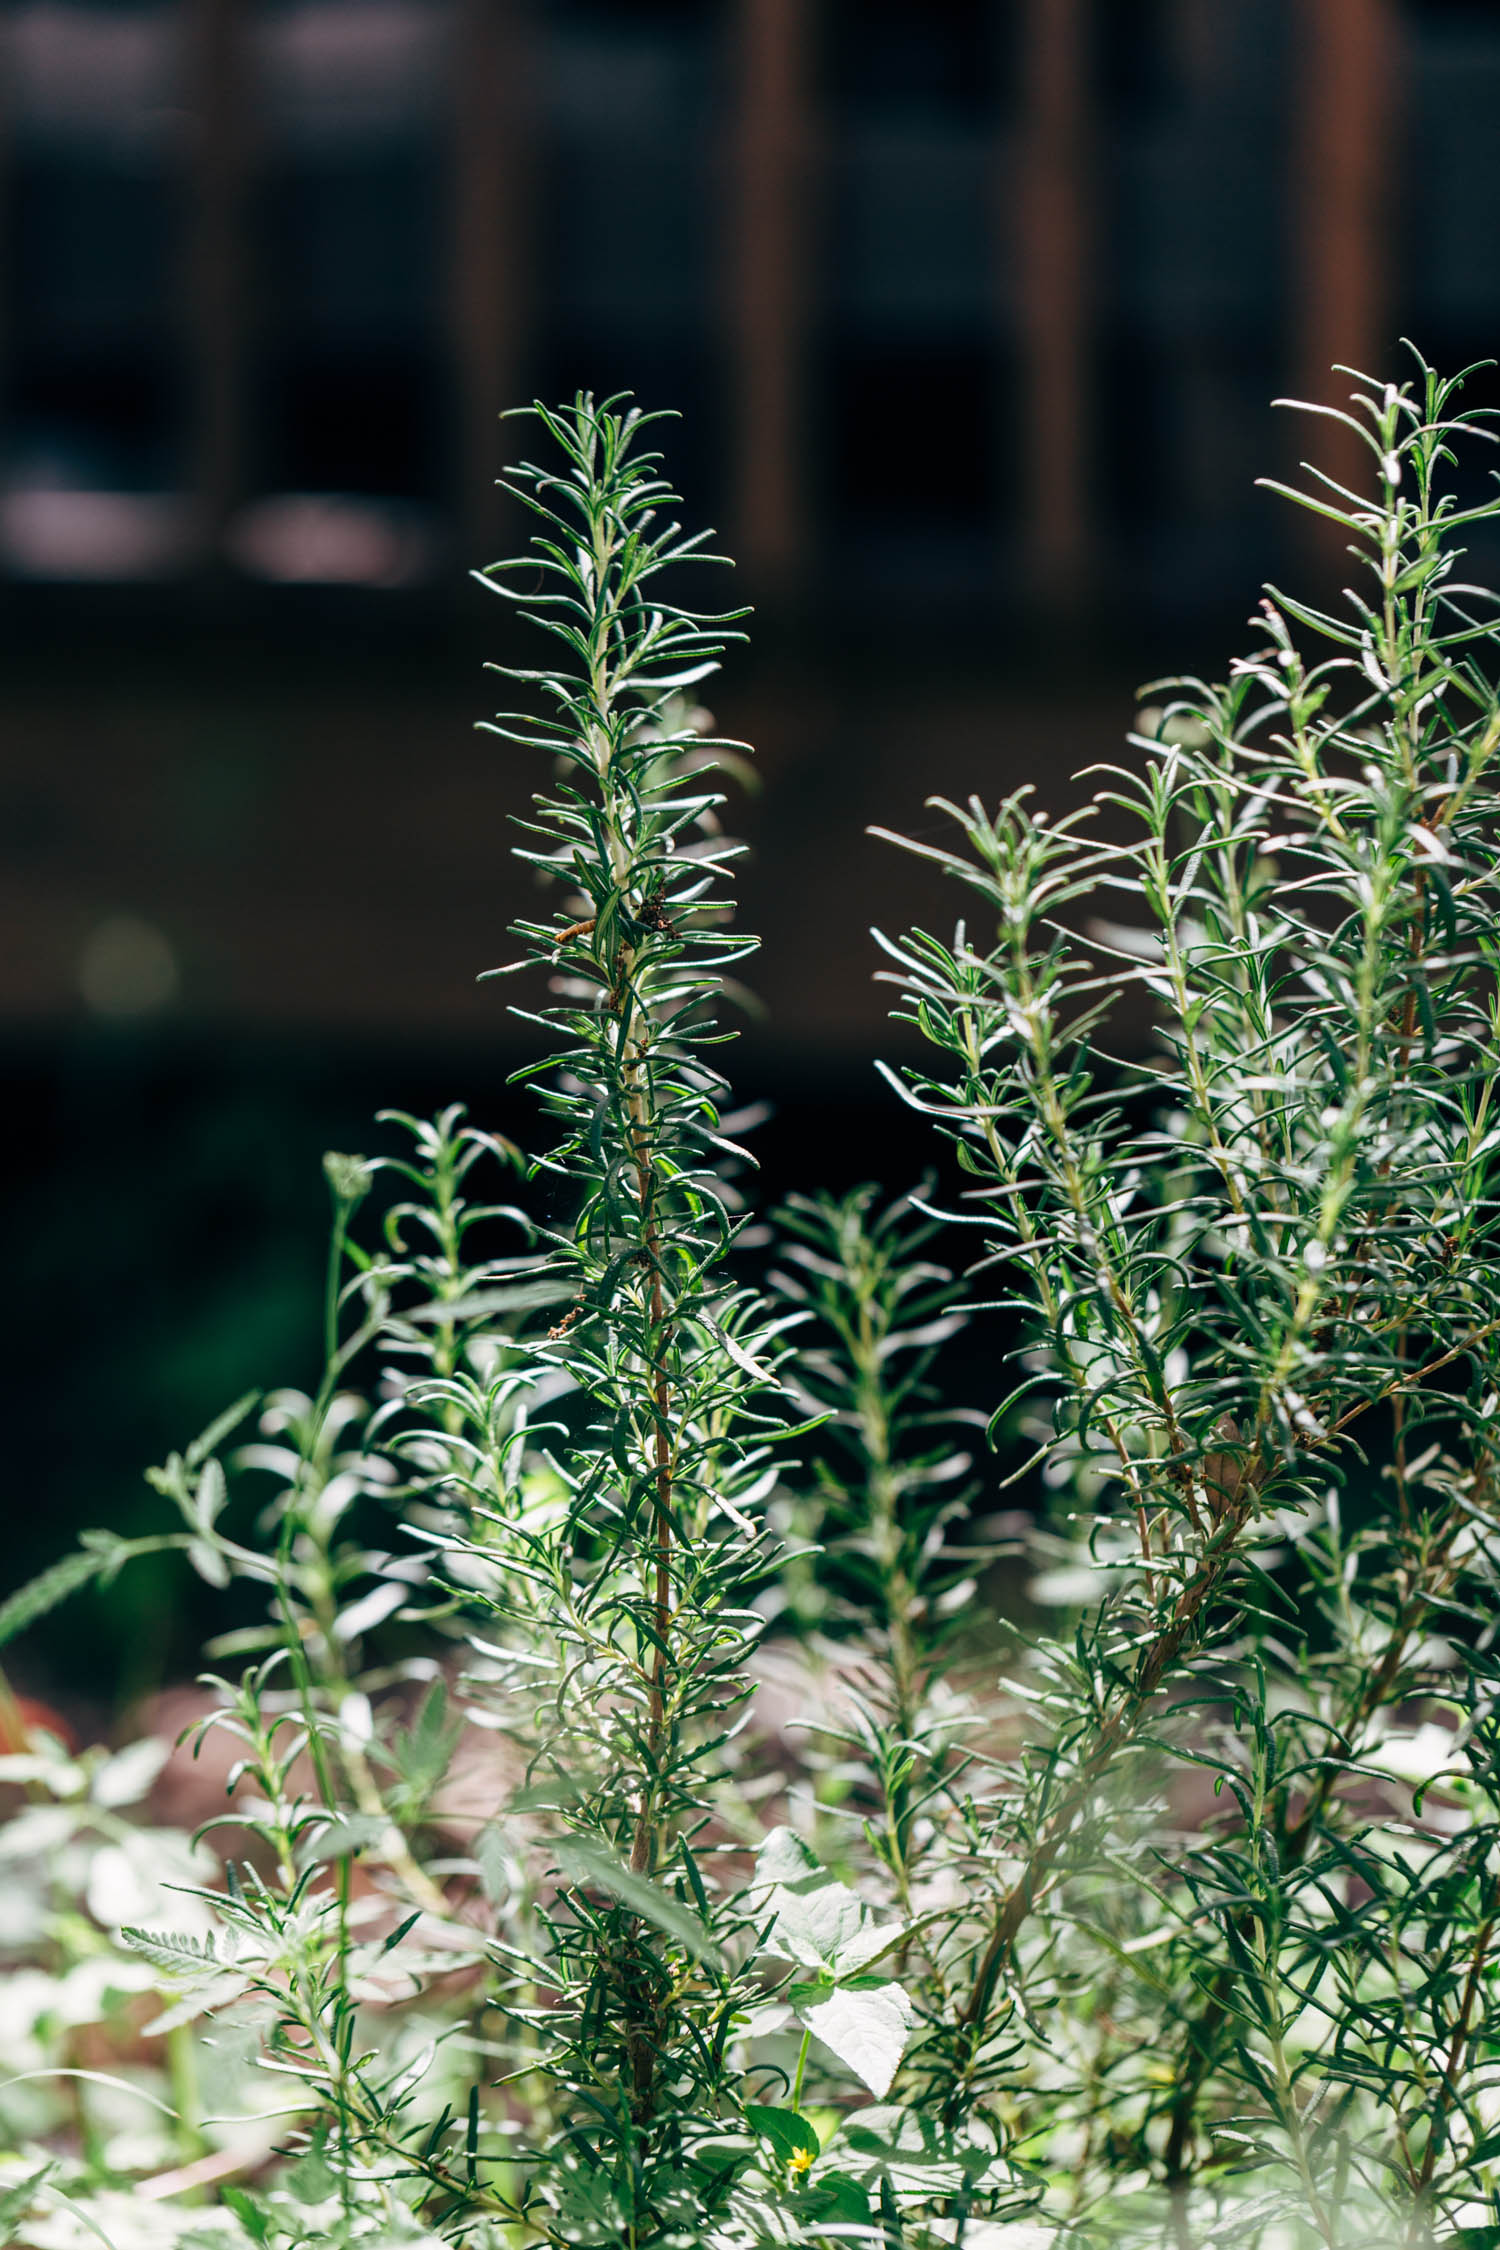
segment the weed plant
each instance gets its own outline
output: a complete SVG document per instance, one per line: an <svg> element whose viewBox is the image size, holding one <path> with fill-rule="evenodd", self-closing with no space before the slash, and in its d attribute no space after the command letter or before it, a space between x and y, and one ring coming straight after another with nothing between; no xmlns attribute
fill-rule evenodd
<svg viewBox="0 0 1500 2250"><path fill-rule="evenodd" d="M530 1160L464 1118L387 1117L384 1154L326 1159L333 1214L321 1384L244 1400L153 1476L167 1527L146 1542L99 1531L0 1609L5 1639L149 1546L177 1549L210 1585L259 1587L263 1622L224 1633L188 1747L223 1770L225 1809L196 1840L150 1818L166 1742L79 1753L7 1702L1 2224L25 2245L553 2244L559 2250L1298 2245L1500 2243L1500 1534L1494 1078L1500 1058L1500 724L1493 597L1460 579L1463 542L1500 502L1458 503L1454 455L1488 437L1422 362L1404 386L1360 382L1342 422L1369 450L1367 490L1312 472L1291 498L1341 527L1355 579L1335 611L1271 591L1227 683L1160 682L1086 814L948 804L949 841L911 843L964 893L956 932L882 937L887 977L927 1059L888 1078L933 1124L952 1182L904 1199L796 1197L758 1249L716 1054L749 940L732 924L722 776L741 762L696 700L734 627L672 599L684 536L641 415L619 400L535 412L546 459L511 480L536 525L529 553L482 576L527 616L551 662L511 676L523 708L493 730L539 777L521 859L544 902L513 925L547 1145ZM945 1394L944 1346L975 1318L1011 1358L984 1434ZM994 1614L1022 1552L1036 1632ZM1145 994L1155 1026L1147 1052L1111 1031ZM1043 1495L1041 1513L1001 1512L1004 1481Z"/></svg>

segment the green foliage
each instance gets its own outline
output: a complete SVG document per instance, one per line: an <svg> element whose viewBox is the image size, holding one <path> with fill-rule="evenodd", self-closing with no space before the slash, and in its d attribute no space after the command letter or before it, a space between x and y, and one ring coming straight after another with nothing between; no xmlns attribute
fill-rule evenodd
<svg viewBox="0 0 1500 2250"><path fill-rule="evenodd" d="M890 977L928 1058L896 1081L957 1157L956 1196L793 1198L758 1285L717 1069L721 1003L752 942L731 929L719 769L738 758L694 701L727 625L673 604L668 571L700 548L672 524L644 416L587 399L539 416L551 464L516 472L538 529L527 559L484 573L551 643L498 739L540 761L524 862L550 903L515 925L549 1147L530 1162L463 1119L387 1116L391 1153L326 1159L333 1214L320 1385L243 1401L150 1477L169 1527L140 1541L102 1532L0 1608L6 1635L147 1548L180 1553L211 1588L258 1589L264 1616L221 1634L187 1751L227 1761L227 1803L194 1842L149 1817L166 1744L75 1755L1 1699L7 2051L0 2229L26 2244L549 2244L570 2250L813 2250L1485 2242L1500 2237L1500 1809L1494 1075L1500 1064L1500 718L1489 598L1458 579L1461 536L1500 505L1451 498L1457 390L1420 366L1415 382L1356 395L1373 496L1318 478L1306 501L1346 528L1361 574L1338 614L1273 593L1228 684L1162 683L1089 817L951 805L952 845L912 844L965 891L957 933L883 939ZM987 1420L1006 1477L1040 1485L1050 1515L1028 1532L1032 1602L1057 1628L1027 1637L992 1614L1017 1519L982 1513L990 1474L941 1356L982 1300L1017 1364ZM1111 1012L1143 993L1155 1026L1146 1056L1112 1055ZM968 1228L978 1254L964 1283L937 1256Z"/></svg>
<svg viewBox="0 0 1500 2250"><path fill-rule="evenodd" d="M904 1008L942 1059L906 1088L953 1135L973 1186L962 1216L982 1228L1027 1333L1024 1385L1042 1463L1072 1505L1101 1593L1041 1659L1031 1741L978 1834L956 1999L925 2049L932 2101L954 2121L1010 2088L1045 2011L1067 2092L1021 2130L1079 2134L1078 2209L1106 2236L1122 2184L1148 2205L1153 2182L1185 2239L1275 2223L1327 2244L1364 2238L1389 2199L1407 2240L1489 2213L1485 2005L1493 1960L1486 1732L1493 1689L1495 1173L1497 708L1490 598L1456 580L1457 535L1500 503L1460 509L1442 483L1458 437L1453 385L1423 369L1415 386L1361 392L1345 421L1371 449L1373 500L1315 478L1308 503L1346 528L1362 572L1340 616L1273 594L1261 609L1262 643L1221 688L1173 682L1137 739L1145 767L1103 775L1111 833L1032 812L1023 793L997 812L949 806L961 843L920 848L974 894L989 939L913 937L889 946ZM1107 1066L1108 1011L1132 983L1150 994L1158 1028L1153 1059L1124 1072ZM1419 1743L1433 1791L1392 1805L1373 1779L1401 1744ZM1211 1772L1218 1803L1179 1837L1167 1815L1191 1768ZM1461 1806L1437 1770L1461 1758Z"/></svg>

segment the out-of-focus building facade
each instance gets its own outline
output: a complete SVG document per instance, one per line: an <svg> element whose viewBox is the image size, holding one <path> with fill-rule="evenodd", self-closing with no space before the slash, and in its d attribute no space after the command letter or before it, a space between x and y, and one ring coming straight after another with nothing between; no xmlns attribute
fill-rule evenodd
<svg viewBox="0 0 1500 2250"><path fill-rule="evenodd" d="M1324 388L1330 358L1386 361L1397 320L1449 363L1492 346L1500 298L1500 9L1453 0L1274 0L8 0L0 24L0 574L39 582L171 580L211 566L266 580L418 587L483 549L501 447L497 406L588 381L686 409L680 465L758 580L968 592L1017 580L1065 600L1124 568L1147 594L1211 596L1241 572L1266 399L1292 377Z"/></svg>
<svg viewBox="0 0 1500 2250"><path fill-rule="evenodd" d="M823 1058L867 1056L885 1005L869 982L867 924L915 910L912 872L862 840L865 823L913 820L928 792L1045 785L1119 745L1132 679L1236 635L1265 570L1332 564L1253 483L1296 457L1267 402L1286 389L1336 396L1335 358L1388 373L1403 329L1449 369L1500 343L1500 8L1491 0L0 0L0 1020L51 1026L89 1014L503 1038L504 1012L470 977L504 947L506 819L532 784L468 725L493 702L477 671L496 643L464 574L517 536L492 488L517 431L500 407L586 385L682 410L665 443L695 520L719 523L761 620L724 693L723 716L763 752L748 905L772 937L760 969L775 1039Z"/></svg>

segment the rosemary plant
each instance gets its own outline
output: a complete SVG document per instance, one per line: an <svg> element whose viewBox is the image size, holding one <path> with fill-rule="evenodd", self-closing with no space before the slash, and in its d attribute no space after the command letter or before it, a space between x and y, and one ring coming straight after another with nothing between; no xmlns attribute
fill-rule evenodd
<svg viewBox="0 0 1500 2250"><path fill-rule="evenodd" d="M527 558L483 573L551 643L497 737L541 764L523 862L549 904L516 925L549 1147L531 1162L451 1111L388 1118L389 1154L334 1157L324 1367L314 1389L243 1400L153 1476L169 1528L132 1542L103 1530L0 1608L0 1640L153 1547L265 1605L220 1636L190 1744L227 1767L212 1856L143 1806L166 1746L75 1753L0 1687L5 2034L20 2059L0 2094L0 2229L24 2244L299 2250L310 2241L568 2250L1048 2250L1500 2243L1500 1521L1495 1071L1500 1065L1500 723L1493 600L1459 578L1462 539L1500 506L1454 498L1454 452L1487 436L1422 362L1408 385L1361 385L1343 422L1369 445L1368 494L1320 478L1293 496L1346 530L1357 581L1333 612L1273 592L1228 683L1161 682L1089 817L951 804L952 845L913 844L967 893L957 933L881 941L928 1059L896 1080L957 1154L955 1202L793 1199L758 1290L715 1060L726 988L753 942L730 928L719 770L737 759L694 700L733 627L669 599L670 569L692 559L641 417L618 401L537 412L550 455L512 480L538 528ZM1047 1495L1030 1595L1058 1629L1028 1636L997 1619L996 1518L941 1356L959 1326L1000 1306L1020 1378L988 1423L1006 1475ZM801 1639L799 1728L755 1729L768 1632ZM1155 1014L1150 1053L1114 1054L1110 1013L1134 989ZM949 1222L979 1237L968 1293L933 1255Z"/></svg>
<svg viewBox="0 0 1500 2250"><path fill-rule="evenodd" d="M1023 791L995 812L950 805L957 845L913 844L972 892L985 935L888 943L905 1013L942 1058L904 1088L954 1139L972 1185L957 1216L981 1229L1025 1338L1023 1391L1101 1593L1037 1659L1029 1746L967 1840L968 1896L948 1926L951 1999L916 2060L944 2120L1009 2111L1014 2155L1071 2167L1046 2200L1087 2238L1259 2239L1423 2242L1494 2225L1494 1777L1495 1153L1497 822L1493 598L1457 578L1463 533L1500 512L1500 499L1460 508L1445 480L1456 444L1485 434L1456 415L1457 386L1421 366L1412 385L1363 385L1340 420L1370 451L1368 496L1320 475L1291 496L1347 531L1359 576L1333 614L1272 591L1256 648L1222 687L1167 682L1136 740L1144 766L1102 776L1115 834L1033 811ZM1119 1068L1105 1044L1113 999L1144 985L1159 1025L1151 1062Z"/></svg>
<svg viewBox="0 0 1500 2250"><path fill-rule="evenodd" d="M555 1823L559 1885L546 1907L545 1998L525 2013L560 2102L558 2132L536 2175L536 2220L554 2241L698 2242L741 2168L722 2131L733 2105L730 2038L746 1997L743 1901L722 1881L710 1814L748 1688L746 1661L761 1622L750 1601L774 1563L758 1514L775 1476L767 1445L788 1423L775 1375L781 1326L728 1267L740 1222L723 1187L722 1084L712 1066L721 982L755 942L727 930L723 887L736 848L719 834L709 721L687 697L716 667L726 625L673 604L660 580L703 547L661 514L673 501L643 443L652 418L584 398L566 415L537 411L561 462L517 472L511 487L540 525L527 560L484 574L501 593L525 570L524 614L560 646L555 669L512 672L543 708L496 722L499 736L555 763L558 778L535 799L534 843L519 855L563 892L552 918L518 924L529 964L549 977L553 998L531 1015L549 1048L528 1070L559 1130L545 1162L566 1216L546 1229L542 1274L557 1281L567 1309L534 1350L579 1387L577 1426L555 1464L567 1504L544 1529L519 1533L510 1552L521 1601L496 1605L516 1630L516 1679L529 1690L527 1804ZM518 1695L501 1656L502 1696Z"/></svg>

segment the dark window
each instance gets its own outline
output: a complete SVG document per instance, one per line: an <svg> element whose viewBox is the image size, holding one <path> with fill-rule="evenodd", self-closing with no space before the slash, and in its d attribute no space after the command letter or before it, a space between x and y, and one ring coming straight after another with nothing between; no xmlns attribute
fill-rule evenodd
<svg viewBox="0 0 1500 2250"><path fill-rule="evenodd" d="M418 330L433 311L443 275L441 182L434 156L419 146L371 152L335 165L302 164L269 181L260 208L259 284L273 326L312 337L403 336Z"/></svg>
<svg viewBox="0 0 1500 2250"><path fill-rule="evenodd" d="M76 487L126 490L168 486L176 481L184 407L180 368L170 354L154 352L148 343L124 340L77 353L41 349L29 338L17 352L10 390L10 466L26 480Z"/></svg>
<svg viewBox="0 0 1500 2250"><path fill-rule="evenodd" d="M1003 101L1011 43L1003 19L1011 13L988 0L829 0L821 55L825 102L835 110L941 113L981 117L993 114Z"/></svg>
<svg viewBox="0 0 1500 2250"><path fill-rule="evenodd" d="M1096 96L1108 110L1127 114L1153 111L1171 99L1176 90L1176 71L1168 0L1094 0L1090 22L1093 73Z"/></svg>
<svg viewBox="0 0 1500 2250"><path fill-rule="evenodd" d="M565 327L577 321L609 328L623 323L688 330L702 323L714 292L712 223L703 163L695 147L646 140L639 144L585 142L552 151L543 203L537 214L539 265L547 279L542 303Z"/></svg>
<svg viewBox="0 0 1500 2250"><path fill-rule="evenodd" d="M998 241L995 216L996 176L992 147L984 134L929 122L885 123L873 121L848 129L835 162L828 167L824 192L827 256L824 272L834 317L856 333L887 333L904 327L916 336L960 338L984 323L994 298Z"/></svg>
<svg viewBox="0 0 1500 2250"><path fill-rule="evenodd" d="M169 181L159 172L127 169L72 154L23 161L12 182L16 300L26 311L28 329L96 336L101 330L137 330L167 318L174 284L178 234L176 201Z"/></svg>
<svg viewBox="0 0 1500 2250"><path fill-rule="evenodd" d="M262 485L267 488L432 498L441 482L440 436L444 398L439 372L431 358L418 349L355 352L300 351L273 364L264 387Z"/></svg>
<svg viewBox="0 0 1500 2250"><path fill-rule="evenodd" d="M847 535L960 536L993 530L1001 505L998 435L1003 411L1001 355L988 340L943 345L861 339L843 341L832 350L822 421L823 452L828 466L828 499L837 527Z"/></svg>
<svg viewBox="0 0 1500 2250"><path fill-rule="evenodd" d="M10 357L8 454L11 468L25 479L70 486L143 489L176 481L184 400L172 309L181 253L180 210L168 179L155 166L123 165L73 148L23 156L13 177L13 303L18 311Z"/></svg>
<svg viewBox="0 0 1500 2250"><path fill-rule="evenodd" d="M625 390L645 409L671 409L682 419L661 425L651 442L665 455L665 473L687 496L694 528L720 512L726 443L719 331L723 299L715 181L722 154L717 136L726 9L723 5L557 0L536 18L543 33L532 179L532 261L538 284L532 306L530 390L549 399L568 399L581 387L601 398ZM518 449L529 444L520 430L509 442Z"/></svg>

